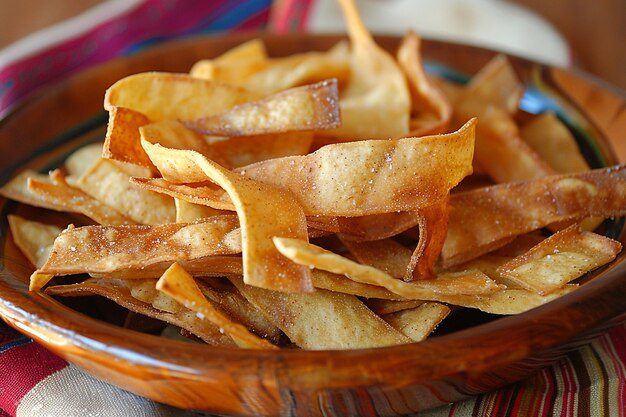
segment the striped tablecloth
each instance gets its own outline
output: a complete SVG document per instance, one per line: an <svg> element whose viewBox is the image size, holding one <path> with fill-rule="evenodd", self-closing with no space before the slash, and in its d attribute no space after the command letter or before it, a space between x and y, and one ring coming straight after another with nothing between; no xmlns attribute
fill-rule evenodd
<svg viewBox="0 0 626 417"><path fill-rule="evenodd" d="M272 0L111 0L62 27L55 27L26 39L0 52L0 117L10 111L12 106L41 87L86 67L165 39L202 33L265 28L269 21L274 30L303 30L312 0L278 0L271 14ZM526 380L499 390L431 411L419 413L419 416L624 416L626 407L626 327L619 326ZM105 416L110 417L175 416L179 417L204 416L209 414L180 410L144 399L95 379L0 322L0 416L43 417Z"/></svg>

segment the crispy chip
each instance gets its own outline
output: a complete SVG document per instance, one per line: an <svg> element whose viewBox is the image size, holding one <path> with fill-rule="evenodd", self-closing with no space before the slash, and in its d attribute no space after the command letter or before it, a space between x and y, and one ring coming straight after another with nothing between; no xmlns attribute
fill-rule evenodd
<svg viewBox="0 0 626 417"><path fill-rule="evenodd" d="M411 101L405 77L393 58L376 44L364 25L352 0L340 0L351 43L350 62L350 78L340 97L342 126L329 132L332 136L344 139L385 139L402 137L408 133Z"/></svg>
<svg viewBox="0 0 626 417"><path fill-rule="evenodd" d="M29 178L27 183L29 192L34 195L42 201L46 201L58 206L61 211L83 214L100 224L109 225L116 225L131 224L135 223L134 221L107 205L102 203L79 189L71 186L65 182L58 182L54 184L48 181L44 181L34 178Z"/></svg>
<svg viewBox="0 0 626 417"><path fill-rule="evenodd" d="M69 156L68 156L64 162L65 167L69 176L76 178L80 177L84 172L100 158L102 154L103 144L100 142L83 146L75 151Z"/></svg>
<svg viewBox="0 0 626 417"><path fill-rule="evenodd" d="M242 246L244 269L244 279L247 284L282 291L309 291L313 289L310 279L310 271L306 268L290 263L279 254L271 240L272 236L284 236L308 239L306 220L303 211L289 192L229 171L209 160L197 152L168 149L142 141L144 148L165 179L177 181L194 178L203 181L210 180L215 182L225 189L235 205L241 226Z"/></svg>
<svg viewBox="0 0 626 417"><path fill-rule="evenodd" d="M589 170L589 166L583 156L572 134L562 122L557 117L553 112L546 112L534 118L522 126L520 133L521 137L558 173L568 173L579 172Z"/></svg>
<svg viewBox="0 0 626 417"><path fill-rule="evenodd" d="M147 268L153 264L189 260L215 255L233 254L242 251L237 216L229 216L215 216L194 224L185 224L175 223L159 225L101 226L70 227L58 236L54 243L53 250L39 272L60 275L86 273L112 273L134 268Z"/></svg>
<svg viewBox="0 0 626 417"><path fill-rule="evenodd" d="M110 111L114 107L123 107L140 112L153 122L164 120L191 120L215 114L242 103L259 99L259 95L250 91L218 81L199 79L185 74L152 72L147 72L128 76L116 82L106 91L104 105L105 109Z"/></svg>
<svg viewBox="0 0 626 417"><path fill-rule="evenodd" d="M274 242L281 253L294 262L342 275L361 283L380 286L404 298L434 301L441 301L437 296L453 294L471 295L486 294L499 291L503 288L497 284L479 271L466 271L458 273L441 274L437 279L421 280L409 283L396 279L382 271L367 265L359 264L346 258L317 246L298 239L275 237Z"/></svg>
<svg viewBox="0 0 626 417"><path fill-rule="evenodd" d="M287 293L267 290L245 285L241 279L234 277L230 279L246 298L260 310L298 346L307 349L354 349L393 345L401 343L409 343L410 339L395 330L372 312L354 296L322 290L317 290L311 293Z"/></svg>
<svg viewBox="0 0 626 417"><path fill-rule="evenodd" d="M621 165L574 174L555 175L532 180L498 185L461 193L452 193L448 233L441 255L445 267L461 263L508 243L516 236L541 228L553 223L568 220L581 219L590 215L607 217L626 215L626 166Z"/></svg>
<svg viewBox="0 0 626 417"><path fill-rule="evenodd" d="M123 165L107 159L100 159L81 176L77 183L78 187L85 193L119 212L124 216L140 224L159 224L175 222L175 207L173 199L167 196L139 188L129 182L129 178L134 175L144 176L149 173L140 167L129 165Z"/></svg>
<svg viewBox="0 0 626 417"><path fill-rule="evenodd" d="M235 341L238 346L243 348L260 349L277 349L277 347L266 340L259 337L250 332L246 327L241 324L236 322L228 317L210 303L203 294L191 275L190 275L179 265L174 263L163 275L156 284L156 288L170 296L182 304L187 308L196 312L199 318L208 320L216 325Z"/></svg>
<svg viewBox="0 0 626 417"><path fill-rule="evenodd" d="M234 137L214 142L209 145L209 150L208 155L211 155L212 159L228 168L235 168L240 167L264 160L296 155L304 155L308 153L311 147L313 140L313 132L289 132L287 133L250 136Z"/></svg>
<svg viewBox="0 0 626 417"><path fill-rule="evenodd" d="M415 32L410 31L404 36L397 53L397 60L407 79L410 89L412 106L409 136L419 136L445 133L452 118L452 104L438 87L438 86L430 81L423 68L420 51L421 47L421 39Z"/></svg>
<svg viewBox="0 0 626 417"><path fill-rule="evenodd" d="M426 302L415 308L407 309L383 316L384 320L396 329L417 342L425 340L441 322L447 317L450 312L450 308L440 303Z"/></svg>
<svg viewBox="0 0 626 417"><path fill-rule="evenodd" d="M59 227L25 219L25 218L15 215L9 215L8 218L9 225L13 239L16 245L24 254L31 263L36 267L42 266L47 258L55 239L63 231Z"/></svg>
<svg viewBox="0 0 626 417"><path fill-rule="evenodd" d="M152 164L141 146L139 128L150 123L150 119L141 112L123 107L112 106L109 110L109 117L104 145L101 154L105 158L131 163L153 169Z"/></svg>
<svg viewBox="0 0 626 417"><path fill-rule="evenodd" d="M471 172L475 120L471 120L458 131L451 134L382 141L378 140L336 144L324 147L309 155L274 159L243 167L239 171L247 176L288 189L295 195L307 215L342 216L350 217L401 211L412 211L429 205L445 196L454 185Z"/></svg>
<svg viewBox="0 0 626 417"><path fill-rule="evenodd" d="M525 253L498 268L498 272L504 276L518 283L523 287L543 295L556 291L574 279L613 260L622 249L620 242L591 232L582 231L577 225L573 225L552 235Z"/></svg>
<svg viewBox="0 0 626 417"><path fill-rule="evenodd" d="M283 91L257 101L244 103L218 114L185 122L186 126L202 134L224 136L247 136L294 131L307 131L333 128L339 126L340 122L337 81L333 79L314 84L294 88Z"/></svg>
<svg viewBox="0 0 626 417"><path fill-rule="evenodd" d="M108 298L131 311L174 325L186 330L200 338L211 346L236 346L231 338L221 332L219 327L209 321L200 319L195 312L181 306L176 312L170 312L154 307L151 302L144 302L131 295L131 291L123 280L105 280L92 278L77 284L51 286L46 289L46 293L53 296L81 296L98 295ZM152 286L156 282L152 280Z"/></svg>

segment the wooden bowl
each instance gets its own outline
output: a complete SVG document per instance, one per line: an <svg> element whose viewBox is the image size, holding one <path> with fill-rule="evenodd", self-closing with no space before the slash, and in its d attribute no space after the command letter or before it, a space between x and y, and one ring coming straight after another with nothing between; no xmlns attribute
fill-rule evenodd
<svg viewBox="0 0 626 417"><path fill-rule="evenodd" d="M626 250L612 263L596 272L592 281L571 294L520 315L501 318L429 339L425 342L394 347L351 351L311 351L289 350L266 352L219 348L164 339L126 329L85 315L41 293L29 293L26 284L32 268L13 244L7 229L6 214L26 209L19 204L1 200L0 314L7 323L98 378L136 393L173 406L239 415L388 416L423 410L492 390L525 377L626 318ZM68 79L23 104L0 124L0 165L4 170L3 182L18 169L29 167L44 169L57 165L64 155L81 144L102 138L106 118L102 111L103 91L124 75L148 70L187 71L196 60L216 55L253 36L247 34L226 37L193 39L159 46L136 55L116 60ZM626 101L620 94L591 80L586 76L513 58L512 63L528 87L523 106L555 107L570 126L594 166L626 160L626 146L623 134L626 124ZM495 52L453 44L425 40L422 53L436 70L447 71L449 77L475 73ZM277 56L307 50L326 50L340 38L336 36L293 35L286 37L266 35L265 40L270 54ZM395 37L379 37L380 44L393 51L399 41ZM616 222L614 234L624 243L623 222Z"/></svg>

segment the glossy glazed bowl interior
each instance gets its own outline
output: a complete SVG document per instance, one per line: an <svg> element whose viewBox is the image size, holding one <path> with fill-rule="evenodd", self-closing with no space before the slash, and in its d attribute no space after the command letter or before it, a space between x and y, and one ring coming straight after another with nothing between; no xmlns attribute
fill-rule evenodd
<svg viewBox="0 0 626 417"><path fill-rule="evenodd" d="M118 327L113 317L100 317L92 311L81 313L41 293L29 293L26 286L32 268L13 244L7 229L6 214L34 210L2 199L1 233L0 314L4 320L66 359L105 381L158 401L180 407L240 415L398 415L426 409L484 392L523 378L623 320L626 304L626 256L623 251L613 263L593 273L591 281L569 295L518 316L480 319L472 327L437 335L424 342L394 347L351 351L313 351L285 350L270 352L217 348L161 338ZM201 38L166 44L106 64L72 77L24 103L0 124L0 165L3 169L3 183L20 168L45 169L58 165L69 151L83 144L104 138L106 116L102 111L103 93L108 86L125 75L148 70L187 71L197 59L215 56L256 35L238 35L221 38ZM626 141L619 136L626 125L625 99L618 93L589 80L586 76L513 58L514 67L528 88L521 105L531 112L554 109L572 130L593 166L609 165L626 159ZM479 70L495 53L488 50L425 40L422 51L430 69L450 78L462 78ZM326 50L337 42L338 36L291 35L287 37L265 35L269 55L278 56L310 50ZM611 223L611 234L625 243L622 220ZM378 37L379 43L393 52L399 40L393 37ZM55 216L41 210L34 214L55 221Z"/></svg>

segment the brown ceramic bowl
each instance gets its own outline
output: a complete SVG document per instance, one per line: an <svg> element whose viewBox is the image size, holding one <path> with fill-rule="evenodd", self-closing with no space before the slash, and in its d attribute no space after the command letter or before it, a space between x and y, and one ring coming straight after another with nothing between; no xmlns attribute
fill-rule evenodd
<svg viewBox="0 0 626 417"><path fill-rule="evenodd" d="M6 215L28 209L18 204L1 200L0 314L6 322L95 376L133 392L174 406L238 415L396 415L429 408L482 393L523 378L625 319L626 305L626 250L611 264L594 273L591 281L576 291L546 305L516 316L484 320L467 328L435 336L422 343L386 348L346 351L309 351L289 350L270 352L218 348L164 339L119 327L71 308L43 294L27 292L27 281L32 268L8 237ZM71 78L26 102L0 123L0 165L4 171L3 182L18 169L26 167L46 169L57 164L67 152L85 142L102 138L106 119L102 112L103 90L124 75L147 70L186 71L198 59L219 54L250 36L243 35L220 38L203 38L162 45L136 55L110 62ZM626 160L626 102L624 97L582 75L513 58L515 68L528 87L523 104L531 111L555 106L571 128L594 166ZM475 72L495 54L486 50L427 40L423 47L424 58L451 77ZM266 36L269 53L278 56L306 50L324 50L334 44L339 37L299 35L286 37ZM612 234L626 244L622 222L616 220L610 228ZM399 39L382 36L378 41L386 48L394 49Z"/></svg>

